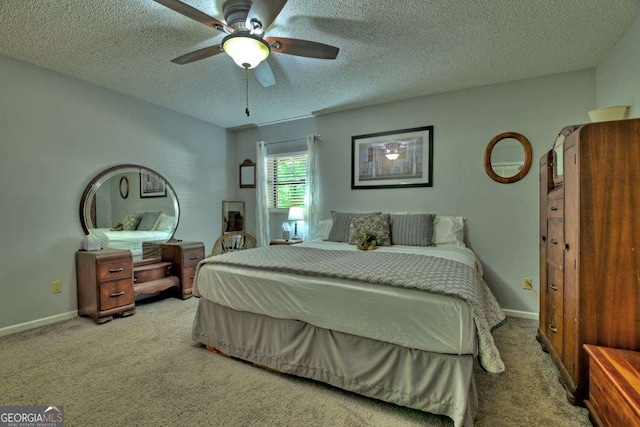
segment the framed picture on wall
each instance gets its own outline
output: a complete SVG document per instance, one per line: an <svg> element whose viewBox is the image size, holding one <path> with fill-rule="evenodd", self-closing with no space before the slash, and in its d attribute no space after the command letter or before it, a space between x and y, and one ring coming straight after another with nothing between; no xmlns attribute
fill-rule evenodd
<svg viewBox="0 0 640 427"><path fill-rule="evenodd" d="M161 178L154 174L146 172L140 172L140 198L164 197L168 196L167 195L165 181Z"/></svg>
<svg viewBox="0 0 640 427"><path fill-rule="evenodd" d="M352 136L352 145L351 188L357 189L403 188L410 187L433 187L433 125L415 128L354 136Z"/></svg>

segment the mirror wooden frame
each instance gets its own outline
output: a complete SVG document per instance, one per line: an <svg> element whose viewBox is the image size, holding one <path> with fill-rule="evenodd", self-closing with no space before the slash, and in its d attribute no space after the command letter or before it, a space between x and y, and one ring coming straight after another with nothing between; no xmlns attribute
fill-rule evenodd
<svg viewBox="0 0 640 427"><path fill-rule="evenodd" d="M239 183L240 188L256 188L256 164L249 159L245 159L239 166ZM252 176L252 181L250 180ZM247 176L249 177L247 180Z"/></svg>
<svg viewBox="0 0 640 427"><path fill-rule="evenodd" d="M484 159L484 168L489 177L495 181L501 183L513 183L518 181L524 177L529 172L532 161L532 149L529 140L521 134L514 132L506 132L498 135L492 139L486 147ZM491 155L494 148L497 143L508 138L512 138L517 140L523 146L525 157L523 166L519 173L511 177L503 177L497 174L493 169L491 165Z"/></svg>

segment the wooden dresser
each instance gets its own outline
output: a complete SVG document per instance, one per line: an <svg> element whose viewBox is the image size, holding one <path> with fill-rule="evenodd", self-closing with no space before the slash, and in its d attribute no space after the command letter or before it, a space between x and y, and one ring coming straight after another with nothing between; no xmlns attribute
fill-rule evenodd
<svg viewBox="0 0 640 427"><path fill-rule="evenodd" d="M640 197L640 119L567 126L562 132L564 143L544 155L540 162L540 324L537 337L558 368L561 380L570 402L582 405L589 389L588 376L588 357L582 346L588 344L631 350L640 350Z"/></svg>
<svg viewBox="0 0 640 427"><path fill-rule="evenodd" d="M584 345L585 349L589 357L589 369L590 375L589 398L585 403L589 411L590 419L595 426L626 427L640 427L640 353L629 351L588 345Z"/></svg>
<svg viewBox="0 0 640 427"><path fill-rule="evenodd" d="M189 298L192 294L196 267L199 261L204 260L204 246L202 242L190 241L181 241L177 240L168 242L152 241L143 243L143 252L145 256L160 257L162 261L171 263L172 267L172 275L177 276L180 282L181 295L183 299Z"/></svg>
<svg viewBox="0 0 640 427"><path fill-rule="evenodd" d="M76 251L77 282L78 314L91 317L98 323L103 323L113 319L113 315L117 314L127 316L135 313L133 279L133 262L131 252L126 250L105 249L98 251Z"/></svg>

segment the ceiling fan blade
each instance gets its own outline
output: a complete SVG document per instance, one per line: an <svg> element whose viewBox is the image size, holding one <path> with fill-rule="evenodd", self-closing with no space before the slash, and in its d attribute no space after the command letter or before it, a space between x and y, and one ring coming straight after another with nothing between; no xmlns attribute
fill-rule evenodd
<svg viewBox="0 0 640 427"><path fill-rule="evenodd" d="M178 0L153 0L158 3L179 13L185 16L217 30L228 33L232 33L235 31L230 27L229 27L224 23L189 5Z"/></svg>
<svg viewBox="0 0 640 427"><path fill-rule="evenodd" d="M263 60L257 67L253 69L254 74L257 79L262 85L264 87L269 87L275 85L275 78L272 70L267 60Z"/></svg>
<svg viewBox="0 0 640 427"><path fill-rule="evenodd" d="M275 19L281 11L287 2L287 0L254 0L248 13L246 20L246 26L251 29L260 34L263 34L268 27ZM257 21L260 25L258 28L252 23Z"/></svg>
<svg viewBox="0 0 640 427"><path fill-rule="evenodd" d="M203 48L184 55L174 59L171 62L182 65L200 60L219 54L223 51L221 44L219 44L212 46Z"/></svg>
<svg viewBox="0 0 640 427"><path fill-rule="evenodd" d="M321 43L289 38L273 37L265 37L264 39L271 47L276 52L305 57L324 59L335 59L339 51L339 48Z"/></svg>

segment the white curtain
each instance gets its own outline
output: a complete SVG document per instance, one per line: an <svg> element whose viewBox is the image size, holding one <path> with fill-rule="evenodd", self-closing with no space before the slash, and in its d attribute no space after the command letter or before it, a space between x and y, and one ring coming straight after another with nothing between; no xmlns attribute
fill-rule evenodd
<svg viewBox="0 0 640 427"><path fill-rule="evenodd" d="M304 209L305 214L303 230L305 240L310 241L314 239L317 233L318 221L318 175L317 158L319 138L314 134L307 135L308 163L306 182L305 204Z"/></svg>
<svg viewBox="0 0 640 427"><path fill-rule="evenodd" d="M267 169L267 149L264 141L257 141L256 144L256 194L256 229L258 246L269 246L270 242L269 217L268 194Z"/></svg>

